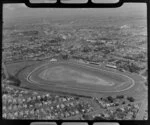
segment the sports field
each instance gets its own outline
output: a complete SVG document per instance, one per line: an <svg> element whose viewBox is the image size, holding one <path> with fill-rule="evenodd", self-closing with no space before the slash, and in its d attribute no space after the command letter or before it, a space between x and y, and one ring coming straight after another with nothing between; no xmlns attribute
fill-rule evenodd
<svg viewBox="0 0 150 125"><path fill-rule="evenodd" d="M49 68L43 71L39 76L40 77L45 80L50 81L56 82L54 81L61 82L73 82L77 84L86 84L84 85L88 84L109 86L113 85L112 83L108 82L105 80L91 73L87 73L79 69L78 70L68 66L62 65L58 66L57 66L50 68Z"/></svg>
<svg viewBox="0 0 150 125"><path fill-rule="evenodd" d="M127 90L133 87L135 83L133 79L126 75L115 72L105 70L100 68L96 68L85 64L83 64L72 62L59 62L51 63L53 62L49 62L38 66L35 68L30 72L29 73L26 78L28 82L35 85L39 85L41 84L48 87L53 87L77 90L81 90L89 92L119 92Z"/></svg>
<svg viewBox="0 0 150 125"><path fill-rule="evenodd" d="M143 98L143 96L142 96L145 92L143 81L143 78L137 74L132 74L128 72L122 72L101 66L99 66L91 64L86 64L75 61L70 61L72 60L66 61L51 62L48 60L42 61L36 61L20 62L12 63L7 65L7 68L10 73L15 75L20 79L21 83L21 87L29 89L35 89L41 91L49 91L51 92L71 94L86 96L99 96L122 94L134 95L138 97Z"/></svg>

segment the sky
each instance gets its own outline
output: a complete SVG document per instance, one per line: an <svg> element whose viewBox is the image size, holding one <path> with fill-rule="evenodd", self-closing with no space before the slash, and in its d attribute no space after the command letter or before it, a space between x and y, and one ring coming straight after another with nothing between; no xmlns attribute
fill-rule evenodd
<svg viewBox="0 0 150 125"><path fill-rule="evenodd" d="M91 15L95 16L95 15L103 17L104 16L108 16L106 17L112 16L110 17L125 16L130 16L132 17L137 16L142 17L146 17L146 10L147 12L146 6L147 8L146 4L142 3L126 3L121 6L122 7L116 8L99 8L93 9L95 8L85 9L87 8L81 9L82 8L77 9L59 8L29 8L24 4L5 4L3 7L3 15L4 21L11 20L16 18L29 17L29 18L36 17L45 17L68 16L85 15L83 16L87 15L87 16Z"/></svg>

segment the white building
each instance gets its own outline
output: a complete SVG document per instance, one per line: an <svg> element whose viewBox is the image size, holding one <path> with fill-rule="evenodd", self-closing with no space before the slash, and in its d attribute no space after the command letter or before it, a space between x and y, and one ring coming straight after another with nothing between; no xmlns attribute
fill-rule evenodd
<svg viewBox="0 0 150 125"><path fill-rule="evenodd" d="M49 61L55 62L56 61L58 60L54 58L53 58Z"/></svg>
<svg viewBox="0 0 150 125"><path fill-rule="evenodd" d="M107 63L106 67L117 69L117 66L116 65L108 64Z"/></svg>

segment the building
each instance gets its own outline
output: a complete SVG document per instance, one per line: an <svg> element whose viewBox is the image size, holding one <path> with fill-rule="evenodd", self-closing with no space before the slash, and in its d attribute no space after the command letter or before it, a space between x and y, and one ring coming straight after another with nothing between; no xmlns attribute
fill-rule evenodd
<svg viewBox="0 0 150 125"><path fill-rule="evenodd" d="M113 69L117 69L117 66L112 64L106 64L106 67L113 68Z"/></svg>
<svg viewBox="0 0 150 125"><path fill-rule="evenodd" d="M58 60L54 58L53 58L49 61L55 62L56 61Z"/></svg>

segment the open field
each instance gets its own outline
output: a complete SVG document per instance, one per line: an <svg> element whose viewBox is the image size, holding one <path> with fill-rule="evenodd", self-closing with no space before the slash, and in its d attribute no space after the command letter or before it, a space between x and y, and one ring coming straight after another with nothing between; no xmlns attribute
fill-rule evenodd
<svg viewBox="0 0 150 125"><path fill-rule="evenodd" d="M26 65L23 62L19 64L23 65L27 66L24 69L22 65L20 70L16 73L18 78L21 80L21 86L27 88L31 89L35 89L45 91L60 92L73 94L91 96L106 95L127 94L136 95L137 97L137 93L145 93L145 91L142 83L143 79L139 76L138 75L125 72L114 71L110 70L107 68L93 65L89 64L84 64L76 62L68 61L53 62L45 61L34 61L31 63L27 63ZM16 68L19 63L16 63L16 67L14 63L13 66L13 71ZM143 95L144 94L140 94L139 99L141 95L142 99ZM11 66L10 64L9 68L11 71ZM89 82L85 81L88 79Z"/></svg>
<svg viewBox="0 0 150 125"><path fill-rule="evenodd" d="M63 87L68 88L80 90L92 92L117 92L124 91L131 88L135 84L133 80L129 77L124 75L120 75L120 74L100 69L95 68L90 66L86 66L85 64L78 64L71 62L60 62L56 63L47 63L38 67L37 67L32 71L31 71L27 77L28 82L39 85L41 83L47 86L59 87ZM52 69L53 73L49 71L51 71ZM48 73L53 74L53 76ZM58 68L60 69L58 72ZM48 80L45 79L49 78L48 79ZM68 69L67 71L65 70ZM60 71L63 70L65 71ZM74 73L69 73L72 72ZM39 76L40 73L40 78ZM117 87L117 91L116 89Z"/></svg>

